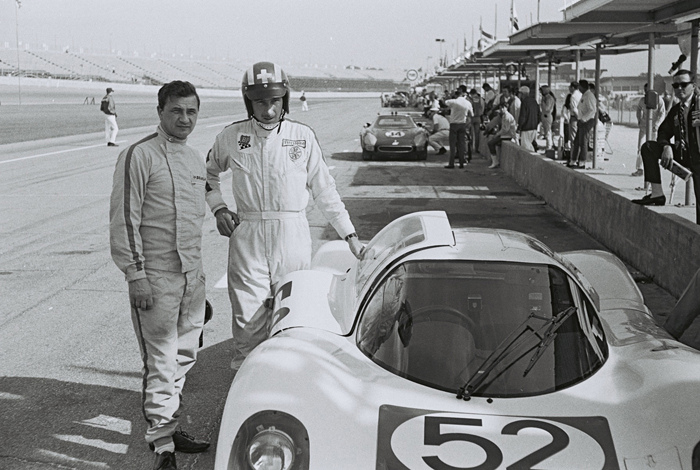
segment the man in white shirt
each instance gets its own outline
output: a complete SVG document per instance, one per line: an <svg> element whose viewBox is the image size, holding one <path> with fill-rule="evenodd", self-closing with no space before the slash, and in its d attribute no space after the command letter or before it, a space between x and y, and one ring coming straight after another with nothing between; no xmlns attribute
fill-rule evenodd
<svg viewBox="0 0 700 470"><path fill-rule="evenodd" d="M463 95L462 90L457 89L454 94L454 98L446 101L445 103L450 109L450 114L448 119L450 123L449 141L450 151L450 156L449 163L444 167L450 169L454 168L455 157L459 158L459 164L460 168L464 168L467 143L467 129L471 124L472 119L474 115L472 105Z"/></svg>
<svg viewBox="0 0 700 470"><path fill-rule="evenodd" d="M428 142L431 147L436 150L438 155L442 155L446 153L445 144L449 142L450 123L446 118L439 113L439 107L432 107L428 112L428 117L431 117L433 122L433 127Z"/></svg>
<svg viewBox="0 0 700 470"><path fill-rule="evenodd" d="M580 101L576 109L578 116L578 127L575 139L574 139L572 148L571 159L567 166L577 168L585 168L585 165L588 160L589 142L591 135L595 127L595 120L597 111L595 94L589 88L588 80L582 79L579 82L580 89L583 93Z"/></svg>

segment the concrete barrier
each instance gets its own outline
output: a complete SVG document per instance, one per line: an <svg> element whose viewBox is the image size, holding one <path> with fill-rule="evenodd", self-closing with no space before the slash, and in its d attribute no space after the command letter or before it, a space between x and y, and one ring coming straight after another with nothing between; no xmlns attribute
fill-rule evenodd
<svg viewBox="0 0 700 470"><path fill-rule="evenodd" d="M504 142L501 153L501 168L521 186L542 199L550 206L594 237L624 261L633 266L675 296L680 296L690 279L700 267L700 226L674 214L662 214L643 206L633 204L613 187L579 171L572 170L557 162L538 154L529 152L510 142Z"/></svg>

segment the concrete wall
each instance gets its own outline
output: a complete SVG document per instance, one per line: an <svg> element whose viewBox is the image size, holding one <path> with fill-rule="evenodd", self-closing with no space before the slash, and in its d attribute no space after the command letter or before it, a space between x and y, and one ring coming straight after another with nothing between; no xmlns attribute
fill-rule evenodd
<svg viewBox="0 0 700 470"><path fill-rule="evenodd" d="M677 297L682 293L690 279L700 267L700 226L678 216L658 213L651 209L631 203L629 199L620 194L613 188L579 171L574 171L541 155L531 153L507 141L501 150L501 168L520 185L542 199L550 206L590 234L624 261L633 266Z"/></svg>

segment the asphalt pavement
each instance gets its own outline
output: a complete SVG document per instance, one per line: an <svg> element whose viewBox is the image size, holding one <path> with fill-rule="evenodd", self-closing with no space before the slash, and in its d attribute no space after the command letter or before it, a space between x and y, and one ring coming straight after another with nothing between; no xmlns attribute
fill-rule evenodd
<svg viewBox="0 0 700 470"><path fill-rule="evenodd" d="M155 129L154 125L119 133L120 148L106 148L100 134L90 134L0 146L0 324L0 417L0 468L10 470L68 468L74 469L151 468L152 456L142 439L146 424L140 412L141 364L129 314L125 280L109 258L108 209L112 174L118 151ZM309 99L309 112L301 113L297 102L290 117L314 127L329 166L361 239L368 240L388 222L407 213L424 210L446 210L453 227L486 227L511 229L535 236L557 251L606 248L498 170L489 170L487 160L477 154L465 169L444 169L446 159L431 152L425 162L384 161L363 162L358 137L363 124L379 112L378 99L342 99L317 103ZM212 469L220 418L232 374L229 369L231 316L227 293L221 281L226 272L227 242L217 233L211 213L205 218L203 245L208 297L216 309L214 318L205 328L205 344L187 380L182 426L189 434L212 439L212 449L201 455L177 454L179 469ZM676 299L631 268L653 313L663 318ZM189 142L205 154L220 129L241 115L201 120ZM313 205L308 210L315 248L338 237ZM624 151L615 147L609 168L621 161ZM640 180L621 174L615 176L634 187ZM228 188L230 177L224 177L222 187Z"/></svg>

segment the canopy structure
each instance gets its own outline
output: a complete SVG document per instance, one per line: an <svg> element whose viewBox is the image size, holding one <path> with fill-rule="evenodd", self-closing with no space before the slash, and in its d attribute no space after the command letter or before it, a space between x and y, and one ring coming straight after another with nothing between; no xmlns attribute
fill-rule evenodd
<svg viewBox="0 0 700 470"><path fill-rule="evenodd" d="M579 71L578 61L596 58L596 99L598 97L601 55L643 51L648 49L648 88L653 91L654 49L658 44L677 44L680 36L690 36L690 71L697 74L698 42L698 30L700 26L700 0L580 0L562 9L563 21L536 24L510 35L507 45L498 42L478 55L477 64L482 60L494 67L503 67L509 62L538 62L545 59L549 64L553 62L576 62ZM442 73L454 75L468 71L460 64ZM651 135L651 112L649 116L647 137ZM690 191L686 191L686 205L689 201Z"/></svg>

